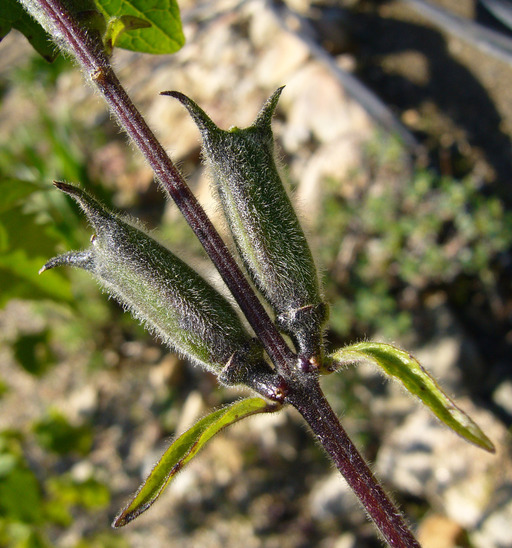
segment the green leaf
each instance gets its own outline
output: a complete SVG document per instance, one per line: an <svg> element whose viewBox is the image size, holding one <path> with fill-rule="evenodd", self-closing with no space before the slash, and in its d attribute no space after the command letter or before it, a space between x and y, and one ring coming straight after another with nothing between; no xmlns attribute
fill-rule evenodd
<svg viewBox="0 0 512 548"><path fill-rule="evenodd" d="M185 39L183 34L178 6L176 0L96 0L97 7L103 14L107 20L129 16L133 17L148 23L149 27L133 29L120 35L115 45L121 48L144 53L159 54L168 54L176 52L183 46Z"/></svg>
<svg viewBox="0 0 512 548"><path fill-rule="evenodd" d="M32 471L25 467L24 463L19 463L17 466L13 467L7 475L3 477L0 483L0 515L7 516L11 519L29 523L39 523L41 519L41 503L42 499L40 487L36 477Z"/></svg>
<svg viewBox="0 0 512 548"><path fill-rule="evenodd" d="M2 198L0 202L0 213L7 211L18 205L25 198L34 192L42 190L44 187L32 182L18 179L2 179L0 182L0 195Z"/></svg>
<svg viewBox="0 0 512 548"><path fill-rule="evenodd" d="M50 299L71 302L71 291L69 279L57 272L53 272L51 278L47 276L43 278L39 277L38 271L48 256L28 257L23 249L19 249L6 254L0 254L0 286L2 290L0 297L0 307L4 306L8 300L15 298L32 300L43 299Z"/></svg>
<svg viewBox="0 0 512 548"><path fill-rule="evenodd" d="M45 488L50 496L49 501L50 505L57 503L62 507L68 509L79 506L86 509L91 510L105 508L110 503L110 494L106 485L92 477L82 480L78 480L74 478L69 474L65 474L60 476L50 478L45 484Z"/></svg>
<svg viewBox="0 0 512 548"><path fill-rule="evenodd" d="M445 424L468 441L490 452L495 452L494 445L481 430L442 390L436 382L411 354L389 344L370 342L361 342L341 349L331 355L327 359L328 369L334 370L345 364L364 359L371 361L377 365L389 375L398 379L408 391L415 395Z"/></svg>
<svg viewBox="0 0 512 548"><path fill-rule="evenodd" d="M40 446L49 451L62 455L73 452L82 455L86 455L90 450L92 446L92 430L90 426L86 424L75 426L71 424L63 414L55 410L51 410L46 417L35 423L32 428Z"/></svg>
<svg viewBox="0 0 512 548"><path fill-rule="evenodd" d="M30 374L37 376L42 375L57 361L50 347L50 330L44 330L38 333L21 334L15 341L12 346L16 360L21 367Z"/></svg>
<svg viewBox="0 0 512 548"><path fill-rule="evenodd" d="M147 28L152 27L149 22L137 17L125 15L127 16L124 16L112 18L108 23L106 31L103 38L103 42L108 55L111 55L114 47L117 47L120 39L125 32L132 30Z"/></svg>
<svg viewBox="0 0 512 548"><path fill-rule="evenodd" d="M151 506L175 476L204 446L210 439L224 428L242 419L255 414L272 412L279 409L280 405L272 404L260 398L256 397L241 400L213 412L199 421L191 428L175 440L173 444L169 447L146 480L141 486L131 501L119 514L113 522L113 527L122 527L137 517Z"/></svg>
<svg viewBox="0 0 512 548"><path fill-rule="evenodd" d="M103 531L92 535L85 536L78 541L74 546L74 548L131 548L132 544L126 539L118 535L117 532L111 532Z"/></svg>
<svg viewBox="0 0 512 548"><path fill-rule="evenodd" d="M33 425L33 431L40 446L49 451L62 455L73 452L82 455L86 455L90 450L92 446L93 436L91 426L84 424L75 426L69 423L66 417L58 411L52 410L47 416Z"/></svg>
<svg viewBox="0 0 512 548"><path fill-rule="evenodd" d="M50 272L51 276L39 277L38 272L49 256L54 254L58 243L57 239L51 235L51 228L38 222L36 214L26 214L21 207L17 207L11 202L12 207L7 211L3 211L0 220L0 285L2 289L0 293L0 308L11 298L33 299L48 298L64 301L71 301L71 290L69 280L59 272Z"/></svg>
<svg viewBox="0 0 512 548"><path fill-rule="evenodd" d="M11 29L15 29L23 33L35 50L44 58L50 62L54 60L58 54L57 50L50 40L49 37L42 27L28 14L17 0L2 0L2 8L0 12L0 40L9 33Z"/></svg>

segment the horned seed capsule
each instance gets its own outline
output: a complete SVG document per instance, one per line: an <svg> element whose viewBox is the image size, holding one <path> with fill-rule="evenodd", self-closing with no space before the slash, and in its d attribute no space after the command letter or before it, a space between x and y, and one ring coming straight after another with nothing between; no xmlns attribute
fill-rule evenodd
<svg viewBox="0 0 512 548"><path fill-rule="evenodd" d="M272 368L264 361L261 344L250 337L230 303L189 266L138 227L105 210L99 203L78 187L62 183L55 183L58 188L72 197L82 208L96 233L89 248L84 251L67 253L52 259L42 268L41 272L60 265L69 265L87 270L97 278L105 290L172 348L207 369L222 377L223 382L235 384L243 381L252 368L270 372Z"/></svg>
<svg viewBox="0 0 512 548"><path fill-rule="evenodd" d="M276 314L276 323L281 330L291 336L299 352L315 366L321 361L323 328L327 319L327 306L323 301L317 271L309 246L294 209L281 180L274 157L274 141L270 122L283 88L279 88L267 101L251 126L244 129L234 127L227 131L218 128L202 109L189 98L178 92L164 92L163 94L175 97L186 107L200 130L203 142L203 155L212 173L214 187L217 192L239 253L253 281Z"/></svg>

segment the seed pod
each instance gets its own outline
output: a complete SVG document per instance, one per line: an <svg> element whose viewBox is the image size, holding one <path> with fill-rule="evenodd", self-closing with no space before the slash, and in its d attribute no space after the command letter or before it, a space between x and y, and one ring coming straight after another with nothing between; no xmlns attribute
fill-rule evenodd
<svg viewBox="0 0 512 548"><path fill-rule="evenodd" d="M230 303L191 268L162 245L134 225L103 209L99 203L79 188L63 183L55 183L58 188L76 200L83 210L97 234L91 238L92 246L85 251L68 253L52 259L42 268L41 272L60 265L70 265L90 271L99 281L105 290L172 348L207 369L217 374L225 373L220 380L233 384L244 382L244 376L249 370L259 368L259 372L272 369L263 359L262 346L248 334Z"/></svg>
<svg viewBox="0 0 512 548"><path fill-rule="evenodd" d="M227 131L219 129L198 105L179 92L163 92L178 99L188 110L201 132L205 159L212 172L214 186L218 194L237 248L251 277L276 314L276 323L280 329L291 336L303 358L315 366L321 361L323 328L327 318L327 307L322 299L318 276L312 255L305 236L291 202L280 178L274 157L274 142L271 127L271 119L281 93L281 87L270 97L251 126L244 129L234 127Z"/></svg>

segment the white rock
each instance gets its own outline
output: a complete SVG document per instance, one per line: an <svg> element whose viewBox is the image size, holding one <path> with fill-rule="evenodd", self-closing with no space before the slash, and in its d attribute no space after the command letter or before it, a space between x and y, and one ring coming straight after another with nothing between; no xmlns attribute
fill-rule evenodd
<svg viewBox="0 0 512 548"><path fill-rule="evenodd" d="M319 520L323 520L333 518L345 521L352 519L357 516L362 520L364 516L360 509L360 506L353 492L344 479L340 476L339 472L335 471L312 487L309 497L309 503L312 517Z"/></svg>
<svg viewBox="0 0 512 548"><path fill-rule="evenodd" d="M266 87L277 87L287 83L296 71L305 63L309 56L309 52L305 44L293 35L283 32L276 34L268 45L266 50L257 61L254 71L254 76L257 82Z"/></svg>
<svg viewBox="0 0 512 548"><path fill-rule="evenodd" d="M292 78L288 81L286 91L282 98L282 102L289 112L283 140L287 149L293 151L297 150L304 145L305 137L309 140L311 136L320 143L331 143L338 138L351 136L357 139L368 138L371 134L373 126L367 115L360 105L348 97L342 87L329 70L317 61L311 61L295 73ZM302 136L300 141L297 136ZM308 129L308 135L304 129Z"/></svg>
<svg viewBox="0 0 512 548"><path fill-rule="evenodd" d="M509 436L502 424L489 413L477 408L468 399L459 399L457 403L482 429L497 446L497 455L490 454L462 440L434 418L427 409L417 408L402 425L385 438L378 455L376 466L380 475L403 491L428 500L432 507L439 509L449 518L471 532L480 535L487 519L504 520L509 511L506 507L496 509L495 497L498 491L509 490L512 483L512 468L510 457Z"/></svg>
<svg viewBox="0 0 512 548"><path fill-rule="evenodd" d="M503 548L512 546L512 485L507 486L507 502L502 506L494 510L489 516L485 518L483 522L471 537L474 548Z"/></svg>
<svg viewBox="0 0 512 548"><path fill-rule="evenodd" d="M334 545L334 548L356 548L357 546L357 542L355 536L350 533L345 533L339 537Z"/></svg>
<svg viewBox="0 0 512 548"><path fill-rule="evenodd" d="M320 147L306 163L300 177L300 183L295 196L298 208L305 218L307 225L312 224L313 220L318 214L321 204L322 194L321 190L326 179L333 178L342 182L351 171L361 167L362 160L361 149L361 142L353 138L342 137Z"/></svg>
<svg viewBox="0 0 512 548"><path fill-rule="evenodd" d="M506 380L498 385L493 394L493 401L498 405L504 409L509 415L512 415L512 381Z"/></svg>

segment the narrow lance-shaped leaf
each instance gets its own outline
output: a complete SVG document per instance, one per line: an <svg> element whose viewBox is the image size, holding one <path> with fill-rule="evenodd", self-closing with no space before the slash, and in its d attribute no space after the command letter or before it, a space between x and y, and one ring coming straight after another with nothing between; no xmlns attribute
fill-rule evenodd
<svg viewBox="0 0 512 548"><path fill-rule="evenodd" d="M388 344L372 342L362 342L342 348L326 358L326 373L353 362L364 359L369 360L381 368L384 372L400 381L407 390L416 396L445 424L468 441L490 452L495 452L494 445L471 418L460 409L454 403L442 390L436 382L411 354Z"/></svg>
<svg viewBox="0 0 512 548"><path fill-rule="evenodd" d="M278 327L292 338L300 354L314 366L319 367L322 357L323 331L327 316L327 306L323 301L317 270L308 243L282 181L275 161L274 140L270 123L283 88L279 88L267 101L251 126L243 129L234 127L227 131L218 128L199 106L183 94L174 91L162 93L177 98L188 110L200 130L203 141L203 154L212 172L214 187L217 192L239 253L255 284L274 310Z"/></svg>
<svg viewBox="0 0 512 548"><path fill-rule="evenodd" d="M121 527L133 520L152 505L171 481L182 468L192 460L210 439L226 427L254 414L274 412L280 408L280 404L272 404L260 398L247 398L215 411L202 419L191 428L175 440L166 451L151 473L141 486L131 501L119 514L113 522L113 527Z"/></svg>

